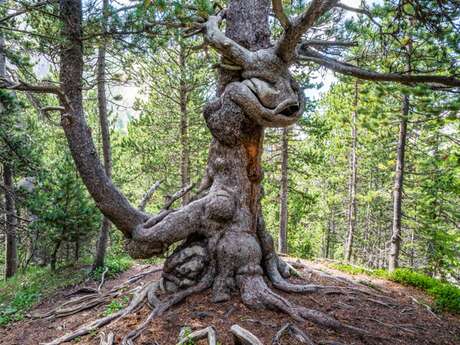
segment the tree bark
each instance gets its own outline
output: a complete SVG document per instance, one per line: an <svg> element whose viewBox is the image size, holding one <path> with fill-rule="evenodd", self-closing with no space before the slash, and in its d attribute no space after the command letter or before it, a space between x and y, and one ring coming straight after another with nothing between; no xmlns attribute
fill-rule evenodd
<svg viewBox="0 0 460 345"><path fill-rule="evenodd" d="M106 91L106 61L107 39L105 35L102 38L98 53L97 70L97 86L99 119L101 132L103 153L104 165L105 172L108 178L111 179L112 171L112 163L110 137L110 132L108 120L107 100ZM111 223L109 219L105 216L103 216L98 239L96 249L93 265L93 270L104 266L107 245ZM101 28L104 34L107 32L107 26L109 7L109 0L103 0L103 11L102 26Z"/></svg>
<svg viewBox="0 0 460 345"><path fill-rule="evenodd" d="M16 230L17 220L15 216L15 203L14 196L13 173L12 165L8 162L3 162L3 180L5 188L5 207L6 215L5 219L6 223L5 264L5 278L7 279L11 277L16 273L18 264L17 251L17 245ZM5 41L3 36L0 32L0 77L5 78L6 76L6 62ZM3 5L4 0L0 0L0 5ZM1 109L4 105L0 105Z"/></svg>
<svg viewBox="0 0 460 345"><path fill-rule="evenodd" d="M5 191L6 229L5 272L5 279L13 277L16 273L18 264L17 251L17 241L16 228L17 220L15 216L15 204L14 197L13 172L11 167L8 162L3 164L3 181L6 189Z"/></svg>
<svg viewBox="0 0 460 345"><path fill-rule="evenodd" d="M97 206L102 212L107 217L129 238L135 227L141 224L148 219L147 215L131 206L127 199L113 184L111 180L107 175L98 157L94 143L91 136L91 131L86 122L83 109L82 84L83 63L82 26L82 5L80 0L60 0L60 11L63 24L61 33L63 40L60 59L60 79L63 94L60 98L62 105L66 108L61 118L61 123L67 138L72 156L81 177Z"/></svg>
<svg viewBox="0 0 460 345"><path fill-rule="evenodd" d="M391 273L398 267L401 241L401 229L402 207L403 184L404 178L405 152L407 133L407 117L409 113L409 96L404 94L402 102L402 112L399 123L399 132L397 150L393 197L393 211L392 234L390 242L390 245L388 261L388 268Z"/></svg>
<svg viewBox="0 0 460 345"><path fill-rule="evenodd" d="M288 240L287 234L288 218L288 140L289 132L288 128L284 128L282 134L282 151L281 174L281 180L280 203L280 213L279 236L279 240L278 249L280 253L287 254L288 250L287 240Z"/></svg>
<svg viewBox="0 0 460 345"><path fill-rule="evenodd" d="M180 43L179 59L180 77L180 137L181 153L180 166L181 184L181 188L184 188L190 184L190 150L188 130L189 122L187 105L189 94L186 78L186 63L187 65L185 47ZM188 191L182 198L182 205L186 205L190 199L190 194Z"/></svg>
<svg viewBox="0 0 460 345"><path fill-rule="evenodd" d="M356 200L357 172L357 117L358 95L359 90L358 87L358 81L355 81L354 96L351 124L351 135L352 145L350 161L350 170L349 193L348 218L348 229L345 246L344 257L345 261L350 261L352 256L354 235L355 234L356 220L356 213L357 209Z"/></svg>

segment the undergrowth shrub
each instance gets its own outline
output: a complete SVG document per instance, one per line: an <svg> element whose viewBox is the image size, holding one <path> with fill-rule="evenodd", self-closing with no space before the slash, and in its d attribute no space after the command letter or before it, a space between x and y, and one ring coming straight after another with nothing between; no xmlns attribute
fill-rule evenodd
<svg viewBox="0 0 460 345"><path fill-rule="evenodd" d="M28 311L44 297L52 293L57 289L62 288L79 283L84 279L85 275L84 271L77 271L68 269L53 273L48 268L38 267L31 267L25 272L19 273L6 281L0 281L0 325L5 325L13 321L18 321L23 319Z"/></svg>
<svg viewBox="0 0 460 345"><path fill-rule="evenodd" d="M398 268L392 273L382 269L375 270L353 265L341 263L335 263L330 266L336 269L353 275L364 274L369 276L387 279L407 286L412 286L420 289L426 292L434 298L435 302L435 308L439 310L444 310L460 314L460 288L447 282L434 278L422 273L406 268Z"/></svg>

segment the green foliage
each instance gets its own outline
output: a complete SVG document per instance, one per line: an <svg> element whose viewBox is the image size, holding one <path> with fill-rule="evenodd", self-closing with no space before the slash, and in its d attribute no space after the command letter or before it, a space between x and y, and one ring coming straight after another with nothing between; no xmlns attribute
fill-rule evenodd
<svg viewBox="0 0 460 345"><path fill-rule="evenodd" d="M53 273L48 268L32 267L25 272L19 273L7 281L0 281L0 325L5 325L11 322L23 319L28 311L43 298L48 296L56 290L62 288L79 283L84 279L85 275L83 270L68 269Z"/></svg>
<svg viewBox="0 0 460 345"><path fill-rule="evenodd" d="M409 269L401 268L396 270L389 277L389 279L402 284L419 288L425 291L434 297L436 306L439 310L446 310L460 314L460 288L450 283L444 282L426 275Z"/></svg>
<svg viewBox="0 0 460 345"><path fill-rule="evenodd" d="M103 316L107 316L112 314L124 308L128 305L129 301L129 297L127 296L123 296L122 298L113 300L106 306L106 308L103 313Z"/></svg>
<svg viewBox="0 0 460 345"><path fill-rule="evenodd" d="M184 327L183 332L183 338L185 338L189 336L192 332L192 329L189 327ZM187 345L194 345L196 344L194 340L190 339L186 339L188 340L182 344Z"/></svg>
<svg viewBox="0 0 460 345"><path fill-rule="evenodd" d="M129 269L134 264L134 260L130 257L125 254L120 256L116 256L110 253L106 258L104 267L100 267L93 271L91 273L92 278L96 280L100 280L104 271L107 269L106 278L111 278L115 277L119 274Z"/></svg>
<svg viewBox="0 0 460 345"><path fill-rule="evenodd" d="M436 308L460 314L460 288L452 284L429 276L423 273L406 268L399 268L390 274L387 270L375 269L375 270L353 265L341 263L335 263L330 265L332 268L354 275L359 275L363 274L369 276L381 278L393 281L403 285L416 287L426 292L434 298Z"/></svg>

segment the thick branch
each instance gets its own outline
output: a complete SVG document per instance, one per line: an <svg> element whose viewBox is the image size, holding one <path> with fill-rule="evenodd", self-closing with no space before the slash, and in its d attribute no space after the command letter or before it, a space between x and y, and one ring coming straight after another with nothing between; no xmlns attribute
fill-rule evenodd
<svg viewBox="0 0 460 345"><path fill-rule="evenodd" d="M279 21L281 25L284 29L288 29L291 25L291 23L288 17L285 13L283 9L282 0L272 0L272 6L274 13L276 17Z"/></svg>
<svg viewBox="0 0 460 345"><path fill-rule="evenodd" d="M294 19L291 26L286 29L284 34L278 43L277 48L277 53L285 62L290 63L294 57L296 48L303 34L313 26L319 18L336 5L338 1L336 0L312 0L312 1L308 9L301 15Z"/></svg>
<svg viewBox="0 0 460 345"><path fill-rule="evenodd" d="M307 48L299 52L299 60L304 61L310 61L321 65L341 74L352 76L361 79L375 81L385 81L396 82L404 84L413 84L422 83L431 84L435 86L460 87L460 80L453 77L430 75L409 75L393 73L381 73L367 70L329 57L311 49Z"/></svg>
<svg viewBox="0 0 460 345"><path fill-rule="evenodd" d="M241 46L237 43L231 39L226 36L218 27L221 16L210 16L208 20L205 24L205 32L206 38L210 45L217 50L234 63L242 66L251 60L252 54L249 50Z"/></svg>
<svg viewBox="0 0 460 345"><path fill-rule="evenodd" d="M39 93L49 93L53 94L58 95L60 99L63 98L63 93L60 87L56 85L49 83L45 83L37 85L30 84L24 81L20 80L16 82L12 82L4 78L0 78L0 88L12 90Z"/></svg>
<svg viewBox="0 0 460 345"><path fill-rule="evenodd" d="M61 49L60 64L60 81L64 95L69 101L71 111L62 115L61 122L76 166L82 179L101 212L119 229L123 232L126 237L130 237L135 227L144 222L148 217L142 212L133 207L126 198L114 185L106 173L99 159L91 134L91 130L86 122L83 107L82 82L83 70L82 19L81 1L67 0L60 0L60 13L63 20L62 35L65 43Z"/></svg>

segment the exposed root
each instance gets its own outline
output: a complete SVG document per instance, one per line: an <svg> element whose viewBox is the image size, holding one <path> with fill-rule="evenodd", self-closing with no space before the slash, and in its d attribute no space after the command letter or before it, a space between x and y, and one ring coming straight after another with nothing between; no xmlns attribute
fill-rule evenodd
<svg viewBox="0 0 460 345"><path fill-rule="evenodd" d="M77 330L67 334L48 343L43 344L46 345L58 345L64 342L70 341L76 338L90 333L102 327L131 313L138 309L141 305L142 306L149 290L152 284L156 284L156 282L148 284L135 294L130 303L127 307L115 313L88 323L82 326Z"/></svg>
<svg viewBox="0 0 460 345"><path fill-rule="evenodd" d="M262 343L257 337L247 330L243 328L238 325L233 325L230 330L233 335L235 345L263 345Z"/></svg>
<svg viewBox="0 0 460 345"><path fill-rule="evenodd" d="M184 290L181 290L172 295L168 296L165 300L156 305L152 311L144 321L134 330L129 333L124 337L122 341L122 345L132 345L134 340L142 333L150 322L157 317L160 316L171 307L180 302L187 297L193 294L201 292L207 289L211 286L215 272L214 264L212 266L199 283L196 285ZM155 291L151 286L147 288L146 294L148 294L148 291Z"/></svg>
<svg viewBox="0 0 460 345"><path fill-rule="evenodd" d="M101 276L101 281L97 289L97 291L99 294L103 286L105 281L105 277L108 271L108 267L106 267Z"/></svg>
<svg viewBox="0 0 460 345"><path fill-rule="evenodd" d="M248 305L257 308L262 308L266 307L270 309L278 310L289 315L295 320L301 322L307 320L317 324L321 326L333 329L337 331L346 331L352 334L362 336L372 336L369 332L356 327L343 324L334 318L326 314L319 311L305 308L294 305L286 299L270 290L264 281L262 277L258 275L248 276L239 277L239 285L241 290L243 302Z"/></svg>
<svg viewBox="0 0 460 345"><path fill-rule="evenodd" d="M105 274L108 272L105 270L102 276L101 281L97 289L86 287L80 288L67 296L71 296L76 294L85 293L85 295L72 299L56 308L44 313L35 313L31 314L31 318L59 318L66 317L108 302L119 296L126 287L149 274L159 271L162 268L155 268L138 274L129 278L128 280L106 292L102 293L101 290L103 286Z"/></svg>
<svg viewBox="0 0 460 345"><path fill-rule="evenodd" d="M293 336L296 340L303 344L311 345L315 345L315 344L301 329L294 325L290 323L287 323L277 332L273 339L272 344L273 345L281 345L281 338L286 334Z"/></svg>
<svg viewBox="0 0 460 345"><path fill-rule="evenodd" d="M418 301L415 297L411 296L410 295L411 300L417 304L422 306L425 307L428 312L438 320L441 321L441 318L433 312L432 308L428 305L422 302Z"/></svg>
<svg viewBox="0 0 460 345"><path fill-rule="evenodd" d="M106 335L105 332L101 332L99 336L100 338L100 345L113 345L114 343L114 333L112 332Z"/></svg>
<svg viewBox="0 0 460 345"><path fill-rule="evenodd" d="M178 341L177 345L189 344L189 341L196 341L207 338L208 342L208 345L217 345L217 335L215 330L214 327L210 326L203 329L195 331L185 336L180 336L179 343Z"/></svg>

